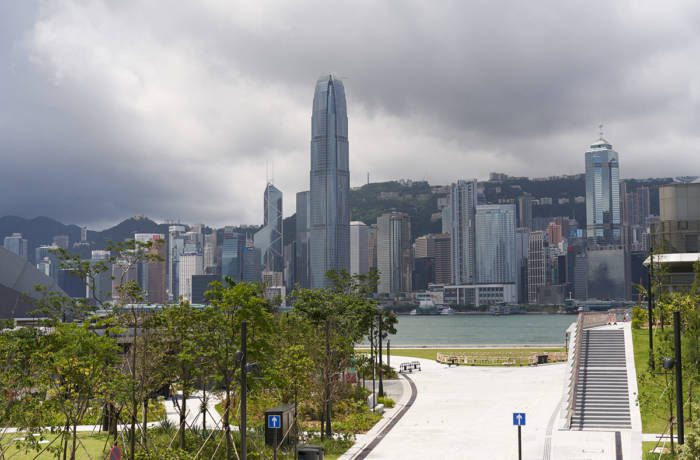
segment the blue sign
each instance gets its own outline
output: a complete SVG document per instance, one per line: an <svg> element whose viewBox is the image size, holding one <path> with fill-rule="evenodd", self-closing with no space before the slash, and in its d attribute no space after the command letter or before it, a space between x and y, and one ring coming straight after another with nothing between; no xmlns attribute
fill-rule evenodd
<svg viewBox="0 0 700 460"><path fill-rule="evenodd" d="M271 429L279 429L280 427L280 415L268 415L267 418L267 427Z"/></svg>
<svg viewBox="0 0 700 460"><path fill-rule="evenodd" d="M526 424L526 414L524 413L513 413L513 425L516 426L525 426Z"/></svg>

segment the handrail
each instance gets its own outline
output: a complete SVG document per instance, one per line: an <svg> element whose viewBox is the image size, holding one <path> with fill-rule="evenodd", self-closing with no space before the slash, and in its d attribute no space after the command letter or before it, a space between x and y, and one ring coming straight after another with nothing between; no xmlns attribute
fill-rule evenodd
<svg viewBox="0 0 700 460"><path fill-rule="evenodd" d="M573 351L574 355L571 371L573 374L570 378L568 402L567 413L566 417L567 427L571 429L572 422L575 403L575 399L579 384L579 373L581 350L584 328L588 328L605 325L607 321L608 313L594 312L580 312L578 316L575 331L576 337Z"/></svg>
<svg viewBox="0 0 700 460"><path fill-rule="evenodd" d="M575 401L575 397L578 386L578 381L579 375L578 370L580 362L580 354L583 332L584 313L582 311L578 316L575 331L576 337L574 347L572 351L574 355L572 365L570 372L574 374L570 376L568 403L566 419L568 429L570 429L572 423Z"/></svg>

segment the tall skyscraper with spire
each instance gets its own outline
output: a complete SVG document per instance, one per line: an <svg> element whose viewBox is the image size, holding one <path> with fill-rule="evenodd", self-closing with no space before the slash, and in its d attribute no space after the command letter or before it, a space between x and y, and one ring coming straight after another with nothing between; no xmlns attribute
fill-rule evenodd
<svg viewBox="0 0 700 460"><path fill-rule="evenodd" d="M586 182L586 195L587 237L589 241L605 244L619 244L621 240L621 223L619 166L618 153L614 151L611 144L604 139L601 125L601 131L599 139L593 143L585 154Z"/></svg>
<svg viewBox="0 0 700 460"><path fill-rule="evenodd" d="M254 247L261 250L261 268L266 271L275 272L282 272L284 268L283 253L283 243L282 222L283 224L282 192L269 182L264 193L264 226L254 236Z"/></svg>
<svg viewBox="0 0 700 460"><path fill-rule="evenodd" d="M348 125L344 84L332 75L324 75L317 80L314 96L311 129L310 208L310 283L312 288L320 288L330 285L325 273L330 270L349 270L350 258L349 165Z"/></svg>

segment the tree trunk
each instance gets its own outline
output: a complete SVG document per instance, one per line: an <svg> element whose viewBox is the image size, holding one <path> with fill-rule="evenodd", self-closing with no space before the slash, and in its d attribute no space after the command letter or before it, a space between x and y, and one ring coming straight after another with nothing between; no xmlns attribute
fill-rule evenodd
<svg viewBox="0 0 700 460"><path fill-rule="evenodd" d="M226 441L226 460L232 460L232 439L231 439L229 415L230 409L230 383L227 381L225 384L225 407L223 419Z"/></svg>
<svg viewBox="0 0 700 460"><path fill-rule="evenodd" d="M136 396L136 385L137 381L136 376L136 353L137 331L137 315L132 306L134 324L133 328L131 366L132 375L131 410L131 429L129 438L130 444L130 456L131 460L135 460L136 433L135 435L137 419L137 413L139 402Z"/></svg>
<svg viewBox="0 0 700 460"><path fill-rule="evenodd" d="M206 431L206 420L208 404L206 389L203 385L202 387L203 392L202 413L202 428L205 433Z"/></svg>
<svg viewBox="0 0 700 460"><path fill-rule="evenodd" d="M330 337L330 321L326 321L325 342L327 365L325 380L324 403L325 407L324 409L326 421L325 426L326 434L329 438L332 434L331 415L331 368Z"/></svg>
<svg viewBox="0 0 700 460"><path fill-rule="evenodd" d="M71 460L75 460L77 444L77 430L76 428L77 424L74 424L73 426L72 441Z"/></svg>
<svg viewBox="0 0 700 460"><path fill-rule="evenodd" d="M68 419L64 428L63 435L64 439L63 440L63 460L67 460L68 440L69 431L70 427Z"/></svg>
<svg viewBox="0 0 700 460"><path fill-rule="evenodd" d="M148 398L145 398L143 402L142 409L142 443L144 448L147 449L147 428L146 430L148 419L148 402L149 404Z"/></svg>
<svg viewBox="0 0 700 460"><path fill-rule="evenodd" d="M183 388L182 399L182 403L180 404L179 425L180 426L179 433L179 448L183 450L185 449L185 441L186 419L186 401L188 396L185 388Z"/></svg>

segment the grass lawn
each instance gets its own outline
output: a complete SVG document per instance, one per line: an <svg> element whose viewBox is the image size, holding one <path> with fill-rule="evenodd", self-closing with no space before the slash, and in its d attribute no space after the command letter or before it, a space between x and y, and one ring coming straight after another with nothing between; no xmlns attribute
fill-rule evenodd
<svg viewBox="0 0 700 460"><path fill-rule="evenodd" d="M670 443L667 442L658 444L661 448L665 446L668 450L669 448L669 453L661 454L661 456L657 453L651 453L651 450L658 446L656 441L651 441L649 442L642 442L642 448L643 460L670 460L677 457L670 455Z"/></svg>
<svg viewBox="0 0 700 460"><path fill-rule="evenodd" d="M471 356L500 356L507 355L528 356L545 352L564 352L566 348L560 347L549 348L527 347L522 348L472 348L446 349L424 348L409 349L391 348L391 354L392 360L396 355L397 359L394 364L398 364L398 358L403 357L409 357L436 360L437 353L452 353L465 354ZM356 349L360 352L369 352L369 349Z"/></svg>
<svg viewBox="0 0 700 460"><path fill-rule="evenodd" d="M84 450L78 443L76 459L103 458L103 448L108 435L104 434L79 433L79 438L85 448ZM47 452L42 453L39 457L36 457L39 451L31 449L25 452L25 448L17 448L13 439L23 437L23 434L8 434L3 437L1 444L5 453L5 458L11 458L14 460L30 460L35 458L42 459L48 459L57 458L54 454ZM50 442L55 439L57 435L51 434L45 434L44 439ZM60 440L56 440L50 447L59 447ZM46 446L47 443L42 443L39 450ZM110 444L106 444L106 448L109 453ZM70 452L70 439L69 441L69 454Z"/></svg>
<svg viewBox="0 0 700 460"><path fill-rule="evenodd" d="M642 432L661 434L666 430L669 415L669 403L666 397L661 398L661 395L667 387L666 378L663 374L654 375L649 372L649 362L648 329L633 329L634 357L639 389L639 397L642 422ZM688 392L688 382L684 380L684 391L686 401ZM688 418L688 403L685 407L686 427L689 427ZM673 378L669 376L668 380L671 390L675 388ZM697 384L693 391L694 395L700 391L700 387ZM657 343L655 335L655 349ZM691 414L696 417L700 414ZM674 414L675 412L675 399L674 401Z"/></svg>

